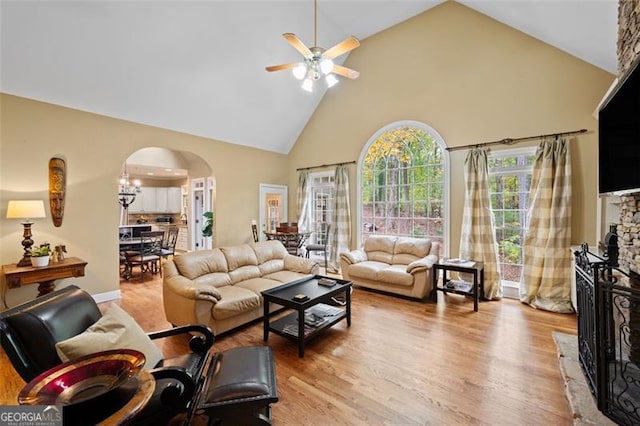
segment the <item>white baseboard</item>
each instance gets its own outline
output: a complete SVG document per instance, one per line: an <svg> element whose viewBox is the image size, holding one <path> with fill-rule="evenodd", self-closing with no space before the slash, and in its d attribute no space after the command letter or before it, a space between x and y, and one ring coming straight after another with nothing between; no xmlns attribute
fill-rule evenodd
<svg viewBox="0 0 640 426"><path fill-rule="evenodd" d="M92 296L96 302L97 303L101 303L105 302L119 299L122 297L121 292L120 290L116 290L114 291L106 292L92 295Z"/></svg>

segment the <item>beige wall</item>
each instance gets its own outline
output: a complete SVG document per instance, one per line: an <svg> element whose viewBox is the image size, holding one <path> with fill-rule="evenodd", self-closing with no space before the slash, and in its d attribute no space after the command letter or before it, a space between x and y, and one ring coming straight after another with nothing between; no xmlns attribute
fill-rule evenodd
<svg viewBox="0 0 640 426"><path fill-rule="evenodd" d="M593 130L572 143L574 195L573 200L573 242L596 241L596 210L597 123L591 115L614 76L501 24L451 1L367 39L349 57L346 64L362 73L356 81L344 81L327 93L288 157L276 154L91 114L2 94L0 98L1 145L0 150L0 261L4 264L17 261L21 256L22 228L18 221L5 219L8 199L47 198L47 166L50 156L61 156L67 160L68 171L66 208L63 226L55 229L50 218L36 220L33 229L35 242L66 243L70 255L88 260L87 277L72 281L94 294L118 290L117 228L119 215L116 199L117 179L123 161L136 150L147 147L166 147L203 158L210 166L216 181L216 245L227 245L251 241L250 222L258 217L259 183L289 184L289 217L295 218L295 191L298 167L357 160L366 141L381 127L399 120L421 120L439 132L449 146L583 128ZM463 164L466 151L451 152L451 253L457 255L463 202ZM10 306L35 295L35 285L7 292ZM356 206L356 165L350 167L352 207Z"/></svg>
<svg viewBox="0 0 640 426"><path fill-rule="evenodd" d="M597 170L597 123L591 114L613 80L613 75L454 2L448 2L367 39L348 58L345 65L361 72L359 79L352 81L343 80L327 93L290 153L289 168L289 185L293 190L298 182L296 168L359 159L362 148L377 130L395 121L412 120L423 122L436 130L450 147L497 140L586 128L592 132L572 140L573 193L572 242L596 241ZM451 177L450 255L458 254L464 195L463 168L466 149L450 153ZM354 232L356 228L356 189L357 165L350 166L350 189ZM290 215L295 218L295 208L292 204ZM295 191L290 191L290 198L295 196Z"/></svg>
<svg viewBox="0 0 640 426"><path fill-rule="evenodd" d="M4 264L16 262L21 258L22 227L18 220L6 220L7 201L11 199L48 199L48 160L58 155L67 161L67 196L63 224L60 228L53 227L47 202L47 218L34 220L33 231L35 242L66 243L69 256L76 256L88 261L86 277L67 281L75 283L93 294L115 291L119 288L117 227L119 222L119 207L116 196L119 172L124 161L131 153L145 147L165 147L195 154L208 163L216 180L216 213L215 232L217 245L229 245L252 241L250 222L258 216L259 183L287 184L286 156L151 127L2 94L0 98L1 149L0 153L0 261ZM7 300L10 306L36 295L36 286L7 291Z"/></svg>

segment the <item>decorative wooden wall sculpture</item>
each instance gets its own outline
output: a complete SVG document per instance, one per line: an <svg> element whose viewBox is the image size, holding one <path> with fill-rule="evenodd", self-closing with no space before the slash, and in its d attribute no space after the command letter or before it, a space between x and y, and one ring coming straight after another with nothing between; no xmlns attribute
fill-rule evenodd
<svg viewBox="0 0 640 426"><path fill-rule="evenodd" d="M64 160L60 158L52 157L49 162L49 198L51 214L53 222L56 227L60 227L62 223L64 213L66 186L66 164Z"/></svg>

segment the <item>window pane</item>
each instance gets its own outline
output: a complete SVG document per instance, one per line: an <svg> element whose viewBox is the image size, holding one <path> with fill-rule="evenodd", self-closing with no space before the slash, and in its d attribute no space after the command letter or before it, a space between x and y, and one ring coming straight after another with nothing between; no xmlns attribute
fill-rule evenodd
<svg viewBox="0 0 640 426"><path fill-rule="evenodd" d="M490 197L494 221L496 238L499 248L499 259L503 281L519 282L521 278L523 249L522 242L524 237L526 213L532 174L532 167L535 149L531 149L529 154L494 154L489 158L490 188Z"/></svg>
<svg viewBox="0 0 640 426"><path fill-rule="evenodd" d="M396 235L442 237L443 230L445 166L442 148L434 138L419 127L402 126L387 131L378 137L367 149L361 169L361 216L363 224L362 231L363 239L371 233Z"/></svg>

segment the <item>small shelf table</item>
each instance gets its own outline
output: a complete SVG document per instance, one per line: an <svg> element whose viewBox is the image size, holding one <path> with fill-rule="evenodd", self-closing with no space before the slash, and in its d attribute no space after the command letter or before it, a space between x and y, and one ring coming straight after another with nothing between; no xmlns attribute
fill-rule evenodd
<svg viewBox="0 0 640 426"><path fill-rule="evenodd" d="M450 259L441 259L439 262L434 264L432 274L433 279L431 296L433 302L437 303L437 290L446 293L453 293L468 296L472 296L474 301L474 311L478 312L478 303L480 296L484 294L484 266L483 262L471 260L461 261L454 261ZM455 282L447 277L447 272L452 271L473 274L473 282L470 289L462 288ZM440 271L442 271L442 286L438 286Z"/></svg>

